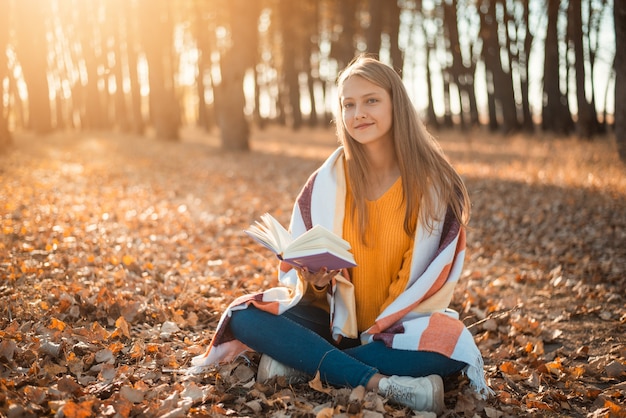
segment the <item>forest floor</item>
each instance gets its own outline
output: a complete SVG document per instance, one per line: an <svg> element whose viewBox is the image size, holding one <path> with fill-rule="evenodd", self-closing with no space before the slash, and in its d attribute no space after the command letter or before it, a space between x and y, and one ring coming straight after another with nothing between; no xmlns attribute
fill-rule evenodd
<svg viewBox="0 0 626 418"><path fill-rule="evenodd" d="M306 178L336 146L332 131L306 129L296 133L277 127L253 132L251 153L230 153L219 150L217 137L187 130L179 143L111 133L58 134L42 137L17 133L14 145L0 156L0 417L170 416L288 417L404 417L412 411L390 404L374 393L325 386L317 380L291 387L281 378L265 383L255 382L256 353L198 375L184 374L192 357L203 352L213 334L221 311L235 297L276 283L275 260L241 231L266 211L287 224L294 199ZM462 376L446 381L446 417L497 417L524 416L625 417L626 411L626 168L619 162L613 141L604 139L589 143L570 138L504 137L476 131L471 134L437 133L447 155L466 181L474 203L465 269L453 302L484 355L486 377L495 395L485 401L475 396Z"/></svg>

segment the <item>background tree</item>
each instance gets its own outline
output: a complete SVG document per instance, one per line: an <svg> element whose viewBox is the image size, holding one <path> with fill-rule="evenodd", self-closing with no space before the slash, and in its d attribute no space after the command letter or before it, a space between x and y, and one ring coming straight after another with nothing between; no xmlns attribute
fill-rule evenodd
<svg viewBox="0 0 626 418"><path fill-rule="evenodd" d="M483 56L489 88L493 93L496 115L490 113L490 128L494 128L499 124L491 119L500 116L501 120L501 128L503 132L508 133L519 130L520 126L518 117L511 71L511 62L504 63L501 59L503 55L508 57L509 48L507 47L509 40L508 26L505 20L506 12L505 2L494 0L483 0L480 8L481 24L481 35L483 42ZM503 33L504 40L500 40L499 33ZM500 13L496 12L499 7Z"/></svg>
<svg viewBox="0 0 626 418"><path fill-rule="evenodd" d="M368 18L368 24L365 32L366 36L366 44L367 52L374 54L376 56L380 55L382 39L384 15L387 4L382 0L367 0ZM393 4L398 2L392 1Z"/></svg>
<svg viewBox="0 0 626 418"><path fill-rule="evenodd" d="M218 120L223 148L229 150L249 150L249 125L244 113L245 97L243 86L246 71L254 65L254 59L257 48L256 35L259 12L258 3L245 0L228 0L229 7L224 9L227 14L227 19L230 37L220 52L220 82L216 89L216 100Z"/></svg>
<svg viewBox="0 0 626 418"><path fill-rule="evenodd" d="M321 14L319 2L307 2L300 5L302 12L301 27L304 33L300 40L302 53L302 61L303 71L306 75L307 80L308 96L310 112L309 117L309 126L313 127L318 125L319 121L324 119L318 115L318 105L317 96L321 86L320 79L320 69L321 53L319 49L319 43L318 24Z"/></svg>
<svg viewBox="0 0 626 418"><path fill-rule="evenodd" d="M473 42L468 39L465 45L467 58L463 58L462 44L459 34L458 22L459 22L458 12L459 2L456 0L448 0L443 2L444 22L444 35L446 42L446 46L450 53L450 63L449 70L457 92L460 105L460 115L459 122L462 128L468 125L477 126L479 122L478 117L478 112L473 82L475 70L475 61L473 56ZM470 5L466 4L463 6L467 7Z"/></svg>
<svg viewBox="0 0 626 418"><path fill-rule="evenodd" d="M10 9L9 0L0 0L0 150L6 147L11 141L11 135L8 124L9 114L9 103L3 99L8 96L8 77L9 73L7 51L9 43L10 17Z"/></svg>
<svg viewBox="0 0 626 418"><path fill-rule="evenodd" d="M519 93L516 97L516 101L521 109L522 127L528 132L532 132L534 128L533 119L530 106L529 89L530 67L529 67L531 48L533 43L534 35L531 30L530 19L530 6L528 1L524 0L516 0L507 7L507 12L505 15L505 23L510 35L508 48L511 71L515 78L518 88L516 89Z"/></svg>
<svg viewBox="0 0 626 418"><path fill-rule="evenodd" d="M464 129L483 125L503 132L534 131L536 119L546 131L567 135L575 131L584 138L608 131L614 83L609 66L615 56L609 12L614 2L607 0L345 0L324 0L296 3L283 0L236 1L216 0L130 0L52 0L42 3L37 0L1 0L16 10L3 14L1 41L8 53L1 58L3 130L31 129L37 132L67 129L115 129L175 140L183 124L195 124L205 130L218 129L225 149L248 149L249 124L281 123L296 129L302 127L308 117L309 126L332 120L336 74L360 52L371 52L393 66L411 85L431 127Z"/></svg>
<svg viewBox="0 0 626 418"><path fill-rule="evenodd" d="M155 129L156 136L160 138L175 140L179 138L179 124L180 120L179 109L174 82L175 63L173 46L174 30L172 19L173 4L167 0L139 0L140 26L142 37L141 43L148 63L149 83L150 92L149 96L150 110L150 118Z"/></svg>
<svg viewBox="0 0 626 418"><path fill-rule="evenodd" d="M583 33L582 6L580 1L570 1L568 13L568 32L574 54L574 65L576 89L577 115L576 123L579 136L589 139L597 132L597 116L594 104L588 97L593 98L594 93L592 90L590 95L587 86L587 76L586 65L591 66L591 60L584 57L591 52L584 47ZM591 8L591 4L588 2L587 7Z"/></svg>
<svg viewBox="0 0 626 418"><path fill-rule="evenodd" d="M389 47L390 63L396 70L401 71L404 67L404 53L400 47L400 28L401 24L400 17L403 12L403 8L400 5L402 1L396 0L386 0L386 7L384 8L385 14L385 27L384 25L385 32L388 37Z"/></svg>
<svg viewBox="0 0 626 418"><path fill-rule="evenodd" d="M110 50L108 63L111 69L111 76L110 81L113 84L109 90L113 90L112 115L114 126L125 132L129 131L131 122L124 92L124 74L125 64L123 50L128 47L125 41L128 16L124 7L124 0L111 0L113 7L108 9L105 18L105 32L108 45Z"/></svg>
<svg viewBox="0 0 626 418"><path fill-rule="evenodd" d="M128 79L130 99L130 115L132 115L131 132L142 134L144 133L145 123L141 108L141 88L139 80L138 65L140 48L139 43L140 34L139 23L139 9L135 3L127 2L121 0L124 4L124 13L126 17L126 26L125 30L126 38L126 57L128 72Z"/></svg>
<svg viewBox="0 0 626 418"><path fill-rule="evenodd" d="M354 57L356 49L355 44L357 36L358 25L360 22L357 17L357 13L359 4L359 0L334 0L338 12L336 15L338 19L337 23L339 32L334 39L332 52L333 50L332 58L336 59L339 68L345 67Z"/></svg>
<svg viewBox="0 0 626 418"><path fill-rule="evenodd" d="M76 1L73 16L73 25L76 29L75 33L80 40L80 54L78 58L84 65L86 77L82 78L83 100L82 124L85 129L104 129L108 124L105 111L105 102L106 98L103 89L103 81L100 75L104 69L104 55L102 25L99 19L104 13L102 1L87 2Z"/></svg>
<svg viewBox="0 0 626 418"><path fill-rule="evenodd" d="M615 118L615 133L621 160L626 163L626 57L622 52L615 55ZM626 2L620 1L615 1L614 8L615 42L616 51L624 51L626 47Z"/></svg>
<svg viewBox="0 0 626 418"><path fill-rule="evenodd" d="M302 14L303 8L297 3L290 0L278 0L278 13L282 44L282 66L283 89L287 98L287 106L293 129L298 129L302 127L303 119L300 103L301 98L299 76L302 70L304 58L301 54L303 42L303 38L306 34L301 29L307 17Z"/></svg>
<svg viewBox="0 0 626 418"><path fill-rule="evenodd" d="M561 88L561 80L560 69L562 68L559 50L559 38L558 25L560 4L559 0L548 0L548 6L547 11L548 15L547 28L544 49L543 92L542 123L543 129L557 134L568 135L572 130L574 125L568 105L568 100Z"/></svg>
<svg viewBox="0 0 626 418"><path fill-rule="evenodd" d="M48 24L46 17L51 14L48 2L40 2L36 0L23 0L13 3L16 13L15 17L16 23L14 27L16 38L16 49L28 95L28 127L38 133L48 133L52 131L51 109L49 97L50 92L47 75L48 65L48 47L46 35Z"/></svg>
<svg viewBox="0 0 626 418"><path fill-rule="evenodd" d="M198 58L196 81L197 94L198 98L198 125L208 131L215 126L214 106L212 102L208 103L206 99L207 95L213 91L211 68L212 67L211 54L215 49L216 42L215 35L215 15L213 2L194 0L192 8L193 17L192 24L192 33L197 42Z"/></svg>

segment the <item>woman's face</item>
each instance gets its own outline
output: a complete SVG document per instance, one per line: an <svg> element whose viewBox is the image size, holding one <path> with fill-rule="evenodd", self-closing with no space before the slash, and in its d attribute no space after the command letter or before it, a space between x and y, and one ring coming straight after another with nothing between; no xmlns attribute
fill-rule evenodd
<svg viewBox="0 0 626 418"><path fill-rule="evenodd" d="M350 136L356 141L364 145L379 143L384 140L392 144L392 103L390 94L383 88L371 82L360 76L352 76L345 80L339 91L343 123Z"/></svg>

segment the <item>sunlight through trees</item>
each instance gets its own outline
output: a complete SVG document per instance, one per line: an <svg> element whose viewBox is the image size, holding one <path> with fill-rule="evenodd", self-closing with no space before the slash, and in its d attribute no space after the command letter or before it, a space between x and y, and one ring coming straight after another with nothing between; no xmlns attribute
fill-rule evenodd
<svg viewBox="0 0 626 418"><path fill-rule="evenodd" d="M243 1L211 0L90 0L0 0L0 106L0 144L10 142L10 133L24 128L40 133L66 129L97 129L150 134L163 139L177 140L181 126L196 124L207 130L219 129L224 149L247 149L250 124L279 123L297 129L303 126L328 126L334 111L334 81L338 73L357 53L373 53L399 70L430 127L471 127L481 125L503 133L545 131L588 138L604 134L612 124L615 105L615 32L612 0L418 0L325 0L301 2L282 0Z"/></svg>

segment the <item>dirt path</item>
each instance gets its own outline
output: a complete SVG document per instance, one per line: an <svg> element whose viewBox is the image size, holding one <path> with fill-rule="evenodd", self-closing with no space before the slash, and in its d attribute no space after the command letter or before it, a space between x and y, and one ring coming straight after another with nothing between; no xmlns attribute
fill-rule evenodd
<svg viewBox="0 0 626 418"><path fill-rule="evenodd" d="M292 388L279 380L268 386L253 383L256 356L193 378L176 372L207 345L223 307L236 296L273 283L275 262L242 235L240 230L267 210L287 223L293 200L304 180L335 147L332 132L319 130L290 131L273 128L253 134L253 153L239 154L219 152L217 139L188 129L181 144L113 134L56 135L44 138L18 134L14 148L0 157L0 413L6 416L51 416L61 410L65 416L141 415L204 416L314 416L322 411L367 416L405 416L408 411L388 405L379 397L353 391L307 385ZM452 304L472 330L485 358L485 370L496 396L485 402L474 397L463 378L447 383L446 416L625 416L626 392L626 172L615 156L612 142L588 144L569 139L500 138L476 132L469 137L451 133L441 137L442 146L466 180L474 203L465 272Z"/></svg>

